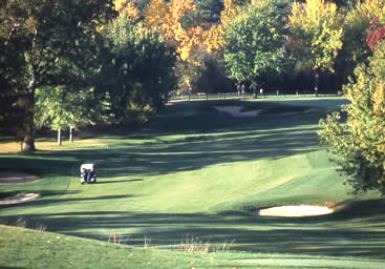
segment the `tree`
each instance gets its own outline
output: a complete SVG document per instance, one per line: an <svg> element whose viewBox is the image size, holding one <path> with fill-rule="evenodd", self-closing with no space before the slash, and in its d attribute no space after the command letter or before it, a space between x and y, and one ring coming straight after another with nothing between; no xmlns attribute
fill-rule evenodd
<svg viewBox="0 0 385 269"><path fill-rule="evenodd" d="M207 33L205 43L207 52L210 54L220 54L225 46L225 37L228 27L233 20L239 13L242 6L246 4L247 1L243 0L224 0L224 5L223 9L220 14L220 23L212 25Z"/></svg>
<svg viewBox="0 0 385 269"><path fill-rule="evenodd" d="M173 0L167 3L163 0L153 0L147 9L145 21L148 26L156 28L164 37L166 41L170 46L174 46L176 50L178 62L176 66L176 72L178 75L180 88L190 93L192 90L192 85L198 77L200 69L203 65L204 55L204 43L206 32L201 26L194 23L194 13L196 10L196 3L192 0L185 1Z"/></svg>
<svg viewBox="0 0 385 269"><path fill-rule="evenodd" d="M256 5L252 5L244 9L234 20L229 26L226 37L226 44L224 48L224 61L230 77L240 82L249 81L255 84L262 75L272 72L279 72L282 66L285 54L284 43L284 29L285 15L279 7L278 9L279 1L265 1Z"/></svg>
<svg viewBox="0 0 385 269"><path fill-rule="evenodd" d="M0 131L9 135L17 136L19 138L22 127L21 123L22 123L24 112L21 105L20 98L24 92L20 88L20 81L16 79L21 70L22 55L18 53L16 48L22 45L19 39L14 37L15 29L13 31L12 26L8 25L11 28L0 27ZM1 13L0 17L4 16Z"/></svg>
<svg viewBox="0 0 385 269"><path fill-rule="evenodd" d="M347 97L352 103L343 107L342 112L348 116L345 124L342 120L342 114L336 112L329 115L325 120L321 120L320 123L322 129L319 133L321 139L321 143L327 146L333 153L337 155L336 162L341 167L341 171L348 176L347 182L351 184L356 193L365 192L369 190L378 190L385 195L385 80L385 42L383 41L375 48L373 56L369 58L369 65L361 64L355 69L355 78L356 82L351 82L345 86L344 90Z"/></svg>
<svg viewBox="0 0 385 269"><path fill-rule="evenodd" d="M57 137L58 145L62 145L62 130L69 129L69 139L71 143L73 140L73 130L78 127L90 124L97 120L101 119L104 112L103 110L104 106L101 99L95 92L94 88L86 88L74 90L69 90L63 86L59 86L49 90L41 89L36 89L36 103L35 122L37 127L42 127L46 126L57 131L58 135Z"/></svg>
<svg viewBox="0 0 385 269"><path fill-rule="evenodd" d="M115 120L122 122L128 120L135 109L141 111L145 109L156 110L168 99L168 94L174 88L175 82L174 66L175 62L174 50L168 46L162 39L157 32L150 29L146 29L142 24L135 24L124 14L122 14L109 24L105 32L106 46L106 60L100 75L100 80L98 84L99 91L103 91L109 102L111 111Z"/></svg>
<svg viewBox="0 0 385 269"><path fill-rule="evenodd" d="M342 43L343 29L341 26L341 22L337 7L334 3L327 2L324 0L308 0L304 3L295 2L292 6L292 13L289 17L289 22L291 33L291 39L288 45L294 53L296 60L303 65L304 68L309 68L313 70L315 74L315 94L318 95L319 73L325 71L333 72L334 60L336 59L338 51L342 48Z"/></svg>
<svg viewBox="0 0 385 269"><path fill-rule="evenodd" d="M223 9L223 2L219 0L196 0L196 2L197 8L195 17L197 17L199 22L212 23L216 23L218 22L220 18L220 14Z"/></svg>
<svg viewBox="0 0 385 269"><path fill-rule="evenodd" d="M136 1L128 0L114 0L115 10L116 10L121 14L125 13L124 14L131 20L134 21L138 21L140 20L142 16L141 11L137 6L137 5Z"/></svg>
<svg viewBox="0 0 385 269"><path fill-rule="evenodd" d="M357 1L347 13L345 17L343 25L344 29L343 42L343 46L337 60L340 64L339 72L344 71L344 79L347 83L347 77L353 74L354 69L358 64L366 62L371 53L371 52L366 41L367 35L367 31L370 27L373 21L377 21L381 23L385 22L385 9L383 9L385 2L384 0L372 0L370 1Z"/></svg>
<svg viewBox="0 0 385 269"><path fill-rule="evenodd" d="M72 0L64 1L34 0L29 1L17 0L1 1L0 10L2 35L11 41L17 40L20 45L13 48L20 57L18 63L20 72L11 74L15 76L7 80L18 80L19 86L23 93L21 102L24 110L23 131L24 135L23 146L24 151L35 151L34 138L35 98L36 88L51 90L55 86L68 85L79 80L71 72L73 65L84 68L94 63L95 49L93 45L97 34L96 29L97 25L104 23L113 16L112 5L111 1L100 0L84 1ZM7 66L1 66L0 69L7 69Z"/></svg>

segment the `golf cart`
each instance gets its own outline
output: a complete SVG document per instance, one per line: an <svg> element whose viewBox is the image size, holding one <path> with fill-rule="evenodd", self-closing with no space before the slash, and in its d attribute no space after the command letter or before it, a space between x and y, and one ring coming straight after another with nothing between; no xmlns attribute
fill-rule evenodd
<svg viewBox="0 0 385 269"><path fill-rule="evenodd" d="M80 180L81 184L88 183L95 183L96 181L96 176L94 164L82 164L80 167Z"/></svg>

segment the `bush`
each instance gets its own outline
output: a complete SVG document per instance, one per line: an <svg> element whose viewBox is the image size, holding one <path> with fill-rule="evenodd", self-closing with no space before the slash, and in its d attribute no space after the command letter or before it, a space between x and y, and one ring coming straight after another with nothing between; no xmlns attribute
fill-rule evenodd
<svg viewBox="0 0 385 269"><path fill-rule="evenodd" d="M369 190L378 190L385 195L385 85L385 40L376 47L373 55L369 60L369 65L359 65L355 71L355 81L352 81L344 87L344 91L351 104L347 105L342 108L342 112L347 114L346 124L342 120L341 113L337 112L330 114L325 120L321 120L320 123L322 129L319 133L321 139L321 143L327 146L334 153L339 157L335 161L340 165L341 169L348 177L347 182L352 185L356 193L365 192Z"/></svg>

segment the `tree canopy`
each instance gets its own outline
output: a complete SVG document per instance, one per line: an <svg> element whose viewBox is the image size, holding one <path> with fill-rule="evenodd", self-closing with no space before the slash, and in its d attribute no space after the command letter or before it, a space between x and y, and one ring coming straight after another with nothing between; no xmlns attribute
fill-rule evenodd
<svg viewBox="0 0 385 269"><path fill-rule="evenodd" d="M285 30L283 26L285 14L281 13L277 8L277 1L264 1L244 9L240 13L229 26L226 37L226 44L224 50L224 61L229 73L230 77L240 82L249 81L256 82L261 75L270 72L279 72L281 68L285 56L284 39Z"/></svg>
<svg viewBox="0 0 385 269"><path fill-rule="evenodd" d="M271 81L288 92L301 85L304 92L309 87L302 81L314 81L312 73L316 74L316 89L318 89L318 74L328 74L328 81L335 81L328 90L337 92L357 64L376 62L380 67L380 45L385 34L385 0L345 1L307 0L303 1L281 0L122 0L60 1L38 0L9 0L0 2L0 123L14 129L18 137L23 136L25 151L34 150L34 135L37 123L56 129L72 125L102 121L109 123L117 121L125 122L133 118L132 111L156 111L167 99L171 91L175 93L198 91L207 91L207 85L214 85L211 91L232 90L235 81L256 85L264 80ZM379 77L371 66L359 69L362 75L356 77L345 89L353 89L361 76L367 77L369 81L378 81ZM381 100L381 90L376 90L375 99ZM91 102L103 108L95 111ZM304 77L295 77L301 71Z"/></svg>
<svg viewBox="0 0 385 269"><path fill-rule="evenodd" d="M103 92L104 96L108 96L108 100L113 117L120 121L125 121L133 109L142 109L147 106L150 109L158 109L168 98L168 93L174 88L175 82L175 78L173 69L175 64L174 50L168 46L162 39L157 32L147 29L141 24L135 24L131 22L128 16L122 14L108 25L105 33L107 54L106 57L108 60L103 66L100 76L100 80L98 84L99 91Z"/></svg>
<svg viewBox="0 0 385 269"><path fill-rule="evenodd" d="M338 52L342 46L342 41L343 29L341 26L341 20L336 5L322 0L308 0L304 3L294 2L292 6L292 13L289 18L289 22L291 31L291 40L293 43L292 49L296 52L296 58L300 59L303 65L317 71L334 71L334 61Z"/></svg>
<svg viewBox="0 0 385 269"><path fill-rule="evenodd" d="M18 87L22 92L21 96L23 100L21 104L24 112L23 123L24 143L22 148L26 151L34 150L34 135L35 93L37 88L48 89L55 86L77 84L85 80L78 79L76 69L88 66L93 63L95 52L95 38L97 25L104 23L113 16L111 1L79 1L75 0L63 1L33 1L10 0L1 2L0 11L2 29L1 33L7 45L17 42L18 46L4 50L16 50L18 55L18 72L12 72L6 81L17 81ZM8 65L2 65L0 69L7 69Z"/></svg>
<svg viewBox="0 0 385 269"><path fill-rule="evenodd" d="M346 96L352 103L345 106L341 111L347 115L346 124L342 119L343 114L336 112L328 116L326 120L321 120L321 125L322 129L320 133L321 142L327 146L331 151L337 155L336 161L340 166L343 172L349 176L348 182L353 186L357 193L375 189L380 191L385 195L385 80L385 41L382 41L376 48L372 57L370 57L368 65L362 64L357 67L355 71L355 82L351 82L344 87Z"/></svg>

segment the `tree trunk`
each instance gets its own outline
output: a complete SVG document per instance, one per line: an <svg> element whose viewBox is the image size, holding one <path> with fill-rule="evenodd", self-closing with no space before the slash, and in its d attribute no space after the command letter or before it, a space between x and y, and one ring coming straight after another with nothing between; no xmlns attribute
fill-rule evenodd
<svg viewBox="0 0 385 269"><path fill-rule="evenodd" d="M30 89L24 104L25 106L25 115L23 127L23 131L24 137L22 147L22 151L25 152L32 152L36 150L34 140L35 133L34 122L34 90Z"/></svg>
<svg viewBox="0 0 385 269"><path fill-rule="evenodd" d="M28 84L26 89L27 91L27 95L25 99L25 103L24 105L25 111L25 115L23 127L24 136L22 148L22 152L32 152L36 150L34 141L35 135L34 117L35 97L35 92L37 84L38 76L37 71L37 66L31 63L31 76ZM31 50L32 52L35 50L37 34L37 30L35 30L34 33Z"/></svg>
<svg viewBox="0 0 385 269"><path fill-rule="evenodd" d="M319 75L318 71L315 71L315 86L314 88L315 96L318 97L319 89Z"/></svg>
<svg viewBox="0 0 385 269"><path fill-rule="evenodd" d="M32 152L36 150L34 140L34 134L33 117L29 116L28 115L28 120L26 117L25 122L26 120L24 127L24 137L23 141L22 150L24 152Z"/></svg>
<svg viewBox="0 0 385 269"><path fill-rule="evenodd" d="M73 133L74 127L70 126L69 129L69 140L72 144L74 140L73 137Z"/></svg>
<svg viewBox="0 0 385 269"><path fill-rule="evenodd" d="M61 128L58 128L57 133L57 143L60 147L62 145L62 141Z"/></svg>

